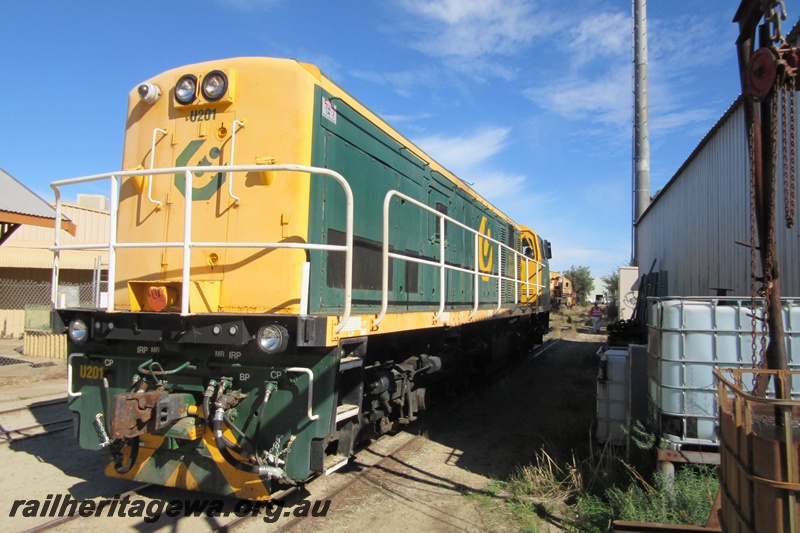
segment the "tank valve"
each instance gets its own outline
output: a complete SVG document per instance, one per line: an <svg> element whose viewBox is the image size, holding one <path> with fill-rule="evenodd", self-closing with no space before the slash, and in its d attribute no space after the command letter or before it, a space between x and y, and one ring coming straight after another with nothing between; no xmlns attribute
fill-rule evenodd
<svg viewBox="0 0 800 533"><path fill-rule="evenodd" d="M98 413L95 418L93 425L98 437L100 441L99 447L101 449L111 444L107 433L102 421L103 413Z"/></svg>

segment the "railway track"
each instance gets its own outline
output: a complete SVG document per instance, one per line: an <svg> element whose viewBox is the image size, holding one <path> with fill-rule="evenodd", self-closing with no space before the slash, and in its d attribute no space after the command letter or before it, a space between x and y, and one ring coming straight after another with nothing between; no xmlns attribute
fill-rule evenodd
<svg viewBox="0 0 800 533"><path fill-rule="evenodd" d="M270 531L284 531L293 529L301 523L303 517L295 514L299 502L312 496L316 502L347 498L348 491L357 491L357 485L370 470L391 470L391 461L400 453L427 439L428 432L441 426L462 411L468 410L488 394L508 375L514 372L517 367L538 357L552 348L560 341L555 340L542 345L515 364L498 373L479 390L474 390L467 399L447 400L454 405L441 404L442 408L428 413L410 428L414 433L402 432L366 445L359 450L350 467L346 467L333 476L320 476L304 484L273 495L273 510L269 512L274 521L267 521L266 510L255 511L239 516L234 510L235 500L198 493L187 493L152 485L142 485L111 498L103 497L106 501L143 500L147 503L185 498L189 500L225 500L225 511L215 516L190 514L168 519L166 514L158 522L159 526L168 526L180 529L230 531L250 530L256 527ZM80 521L83 517L76 514L55 519L32 528L27 531L67 530L86 526L90 531L109 523L118 528L139 527L156 524L142 524L142 518L136 519L137 526L116 516L98 523L96 519L86 523ZM16 440L27 438L28 426L8 430L2 429L2 436L9 434ZM61 399L37 403L35 408L55 409L66 401ZM71 418L41 423L41 428L58 428L58 423L71 422ZM25 409L19 408L0 411L0 421ZM51 432L44 432L36 435L46 435Z"/></svg>
<svg viewBox="0 0 800 533"><path fill-rule="evenodd" d="M25 531L25 533L33 533L50 530L68 523L77 521L88 517L84 516L79 513L75 513L61 517L60 517ZM109 500L113 502L119 502L137 495L141 495L141 492L156 486L151 484L145 484L117 496Z"/></svg>
<svg viewBox="0 0 800 533"><path fill-rule="evenodd" d="M332 500L345 494L355 486L370 469L381 469L398 454L427 438L428 432L439 427L463 411L469 408L490 392L504 377L513 372L517 365L536 358L558 344L559 340L550 340L537 348L516 364L511 365L498 374L490 386L473 394L467 399L427 420L421 420L414 435L406 432L399 433L391 436L392 442L397 441L396 445L390 446L379 453L371 453L378 459L374 461L358 461L359 471L348 472L346 467L336 475L345 480L326 493L314 495L316 500ZM275 499L281 517L288 520L276 522L274 531L289 531L303 521L306 516L294 516L291 510L292 505L308 492L303 486L294 488L290 492L279 494ZM237 531L251 525L254 519L263 518L264 513L254 516L250 515L238 517L220 528L219 531L226 532ZM368 443L357 452L355 456L369 448ZM309 482L313 490L315 481L320 479L319 477Z"/></svg>
<svg viewBox="0 0 800 533"><path fill-rule="evenodd" d="M60 398L38 402L24 406L0 411L0 445L41 436L70 429L72 429L72 417L58 414L59 418L53 417L53 413L57 411L57 406L66 405L68 401L64 398ZM29 419L34 419L35 423L31 424Z"/></svg>

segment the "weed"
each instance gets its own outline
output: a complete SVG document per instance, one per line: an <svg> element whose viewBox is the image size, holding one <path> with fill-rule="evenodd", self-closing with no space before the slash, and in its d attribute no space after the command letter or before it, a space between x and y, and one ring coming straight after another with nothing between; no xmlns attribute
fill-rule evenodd
<svg viewBox="0 0 800 533"><path fill-rule="evenodd" d="M567 461L558 461L543 448L537 452L532 463L521 467L506 482L495 480L482 493L506 497L506 507L520 524L527 524L528 529L539 520L554 523L569 531L582 532L608 532L613 520L701 525L705 524L718 488L715 468L701 465L687 465L679 469L674 479L655 472L644 475L621 458L619 449L607 445L599 448L592 447L588 457L580 461L573 452ZM654 446L657 439L638 426L637 441L641 446Z"/></svg>

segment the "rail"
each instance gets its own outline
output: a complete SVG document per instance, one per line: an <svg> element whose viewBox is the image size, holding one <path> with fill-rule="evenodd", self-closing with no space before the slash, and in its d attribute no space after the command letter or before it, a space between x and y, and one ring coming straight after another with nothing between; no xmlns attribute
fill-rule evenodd
<svg viewBox="0 0 800 533"><path fill-rule="evenodd" d="M189 315L190 255L193 247L246 248L275 249L280 248L345 252L345 280L343 313L335 330L338 334L350 317L352 300L353 222L353 193L348 183L342 175L330 169L298 165L285 165L206 166L178 167L105 173L53 182L50 187L54 190L56 201L55 245L49 248L54 252L52 280L51 304L54 309L59 307L57 302L60 261L60 252L65 250L108 249L108 278L111 285L116 278L116 250L134 248L183 248L183 264L181 278L181 315ZM192 207L193 173L220 172L266 172L270 171L298 172L328 176L340 184L346 196L346 236L344 245L270 242L201 242L192 240ZM184 233L182 241L122 243L117 242L117 220L121 179L142 175L144 173L150 175L150 186L154 176L172 176L177 173L184 173ZM110 224L109 242L73 245L60 244L62 208L61 187L105 180L110 180ZM115 300L114 291L109 289L106 309L114 311Z"/></svg>
<svg viewBox="0 0 800 533"><path fill-rule="evenodd" d="M474 316L479 307L479 277L497 278L498 290L497 312L502 307L503 281L514 283L514 299L515 305L519 300L519 286L524 285L527 298L530 299L532 286L536 295L544 286L540 279L540 274L543 270L543 263L530 258L510 247L446 215L415 199L396 190L391 190L384 197L383 212L382 285L381 310L373 325L378 326L385 317L388 311L389 277L389 258L431 266L439 269L440 291L439 307L434 317L434 322L438 320L444 312L447 292L446 275L447 270L470 274L474 281L474 301L470 319ZM393 198L397 198L436 216L439 229L439 260L435 261L398 253L390 252L390 220L389 216ZM474 268L470 269L459 266L447 264L445 254L446 241L445 237L446 223L450 223L465 230L473 235L474 251ZM497 274L481 270L479 262L480 243L482 239L489 243L496 245L498 261ZM514 278L503 275L501 255L504 250L513 257L514 271ZM525 281L519 279L519 259L525 260ZM532 263L535 269L535 280L530 282L529 269Z"/></svg>

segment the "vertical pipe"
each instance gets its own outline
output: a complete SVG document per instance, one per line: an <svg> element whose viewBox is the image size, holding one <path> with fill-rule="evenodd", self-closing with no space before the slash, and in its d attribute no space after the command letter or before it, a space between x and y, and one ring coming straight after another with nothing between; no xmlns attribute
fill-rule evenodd
<svg viewBox="0 0 800 533"><path fill-rule="evenodd" d="M634 22L634 149L634 184L633 251L632 258L637 265L639 248L637 224L640 218L649 204L650 200L650 157L649 134L647 33L646 24L646 0L633 0Z"/></svg>

